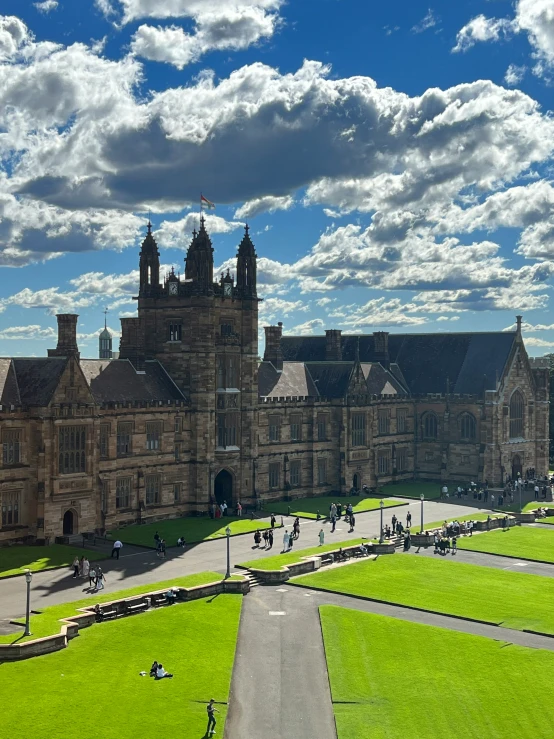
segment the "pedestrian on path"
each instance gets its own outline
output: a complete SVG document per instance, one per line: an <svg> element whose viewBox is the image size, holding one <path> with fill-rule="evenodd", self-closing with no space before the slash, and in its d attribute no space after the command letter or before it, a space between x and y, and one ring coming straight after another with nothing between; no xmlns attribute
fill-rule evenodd
<svg viewBox="0 0 554 739"><path fill-rule="evenodd" d="M397 518L395 514L393 514L391 522L392 526L391 527L393 532L397 530L396 529Z"/></svg>
<svg viewBox="0 0 554 739"><path fill-rule="evenodd" d="M275 527L276 519L274 514L271 514L271 528L273 529Z"/></svg>
<svg viewBox="0 0 554 739"><path fill-rule="evenodd" d="M82 559L81 570L81 575L84 579L85 578L89 577L90 567L90 563L87 557L85 555Z"/></svg>
<svg viewBox="0 0 554 739"><path fill-rule="evenodd" d="M242 517L242 513L243 509L241 504L240 501L237 504L237 515L238 517Z"/></svg>
<svg viewBox="0 0 554 739"><path fill-rule="evenodd" d="M336 516L332 516L331 518L331 522L332 526L331 533L333 533L335 532L336 524Z"/></svg>
<svg viewBox="0 0 554 739"><path fill-rule="evenodd" d="M96 571L95 583L95 587L97 591L104 589L104 584L106 580L105 576L100 566L97 566Z"/></svg>
<svg viewBox="0 0 554 739"><path fill-rule="evenodd" d="M288 530L285 530L284 534L283 535L283 552L284 552L288 551L289 545L289 537Z"/></svg>
<svg viewBox="0 0 554 739"><path fill-rule="evenodd" d="M79 574L79 569L80 565L78 556L75 556L75 557L72 564L73 572L73 579L74 579L78 578Z"/></svg>
<svg viewBox="0 0 554 739"><path fill-rule="evenodd" d="M274 537L273 529L270 529L268 532L268 537L269 545L268 549L271 549L273 545L273 541Z"/></svg>
<svg viewBox="0 0 554 739"><path fill-rule="evenodd" d="M261 540L261 535L259 530L256 530L254 537L255 547L259 547Z"/></svg>
<svg viewBox="0 0 554 739"><path fill-rule="evenodd" d="M156 531L154 535L154 540L156 549L158 549L160 538L158 531Z"/></svg>
<svg viewBox="0 0 554 739"><path fill-rule="evenodd" d="M491 494L490 500L491 504L491 508L493 508L494 510L495 498L494 494Z"/></svg>
<svg viewBox="0 0 554 739"><path fill-rule="evenodd" d="M299 517L296 517L296 518L293 525L294 537L295 538L299 538L300 530L300 528Z"/></svg>
<svg viewBox="0 0 554 739"><path fill-rule="evenodd" d="M268 544L268 533L267 529L263 531L263 536L262 534L264 541L264 548L267 548Z"/></svg>
<svg viewBox="0 0 554 739"><path fill-rule="evenodd" d="M411 527L411 523L412 519L411 512L408 511L406 517L406 527L409 528Z"/></svg>
<svg viewBox="0 0 554 739"><path fill-rule="evenodd" d="M214 706L214 699L210 699L210 700L207 706L208 722L206 733L206 735L212 735L216 733L215 731L216 721L214 714L215 712L219 712Z"/></svg>
<svg viewBox="0 0 554 739"><path fill-rule="evenodd" d="M455 536L452 537L451 548L451 555L454 555L456 552L457 554L457 537Z"/></svg>
<svg viewBox="0 0 554 739"><path fill-rule="evenodd" d="M289 549L290 551L293 547L294 539L294 534L292 530L289 536Z"/></svg>
<svg viewBox="0 0 554 739"><path fill-rule="evenodd" d="M95 588L96 584L96 570L94 566L90 568L89 573L89 589L91 589Z"/></svg>
<svg viewBox="0 0 554 739"><path fill-rule="evenodd" d="M114 543L111 554L112 559L115 555L117 560L119 560L120 552L121 549L123 545L121 541L117 539Z"/></svg>
<svg viewBox="0 0 554 739"><path fill-rule="evenodd" d="M349 533L353 532L354 531L355 523L355 516L352 514L350 517L350 526Z"/></svg>
<svg viewBox="0 0 554 739"><path fill-rule="evenodd" d="M324 545L324 530L322 529L320 529L319 534L319 544L320 546Z"/></svg>

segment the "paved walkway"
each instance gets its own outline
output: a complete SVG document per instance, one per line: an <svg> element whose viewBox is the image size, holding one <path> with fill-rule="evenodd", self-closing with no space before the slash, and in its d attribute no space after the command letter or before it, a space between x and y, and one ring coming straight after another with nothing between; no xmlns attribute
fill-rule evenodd
<svg viewBox="0 0 554 739"><path fill-rule="evenodd" d="M204 571L213 571L224 574L226 567L226 543L223 538L191 545L185 553L176 548L168 549L166 560L159 559L154 551L124 546L120 560L107 560L101 564L107 579L106 588L107 592L154 583ZM86 596L84 581L72 579L69 568L34 573L32 585L32 608L41 609L50 605L73 601ZM337 526L335 533L331 535L329 523L302 519L300 539L295 544L296 549L318 545L318 531L323 525L326 542L347 540L364 536L371 538L379 536L380 510L356 514L356 531L349 535L348 524L342 521ZM0 619L20 617L25 611L25 583L22 577L0 579ZM279 554L282 544L282 531L276 530L273 550L267 551L253 548L253 535L231 537L231 564ZM477 509L466 505L430 501L425 503L423 520L430 522L468 514ZM415 522L420 520L420 502L410 501L410 505L384 510L384 522L389 523L394 513L404 521L409 509ZM293 517L284 517L285 524L292 525ZM478 509L486 513L487 509Z"/></svg>
<svg viewBox="0 0 554 739"><path fill-rule="evenodd" d="M299 595L291 597L289 588L256 587L244 600L231 687L230 706L225 731L225 739L240 739L262 736L266 739L329 739L337 739L317 603Z"/></svg>

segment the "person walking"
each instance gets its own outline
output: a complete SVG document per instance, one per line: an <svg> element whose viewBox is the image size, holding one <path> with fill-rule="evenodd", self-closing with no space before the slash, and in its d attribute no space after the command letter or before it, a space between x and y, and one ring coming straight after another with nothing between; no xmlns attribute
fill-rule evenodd
<svg viewBox="0 0 554 739"><path fill-rule="evenodd" d="M215 731L216 721L214 714L215 712L219 712L214 706L214 699L210 699L210 700L207 706L208 722L206 733L207 736L212 735L216 733Z"/></svg>
<svg viewBox="0 0 554 739"><path fill-rule="evenodd" d="M90 567L90 563L86 556L83 556L81 563L81 575L84 579L85 578L89 577Z"/></svg>
<svg viewBox="0 0 554 739"><path fill-rule="evenodd" d="M336 524L336 516L332 515L334 516L331 516L331 525L332 523L331 533L333 533L335 532Z"/></svg>
<svg viewBox="0 0 554 739"><path fill-rule="evenodd" d="M166 559L166 543L165 539L162 538L160 541L160 555L162 559Z"/></svg>
<svg viewBox="0 0 554 739"><path fill-rule="evenodd" d="M93 567L90 567L88 576L89 578L89 589L94 589L96 586L96 570L95 566L91 566Z"/></svg>
<svg viewBox="0 0 554 739"><path fill-rule="evenodd" d="M411 512L408 511L406 517L406 527L408 528L412 527L411 526L412 517Z"/></svg>
<svg viewBox="0 0 554 739"><path fill-rule="evenodd" d="M494 493L493 495L491 492L490 500L491 504L491 508L494 509L495 499Z"/></svg>
<svg viewBox="0 0 554 739"><path fill-rule="evenodd" d="M268 533L267 529L265 529L262 534L264 541L264 548L267 548L268 544Z"/></svg>
<svg viewBox="0 0 554 739"><path fill-rule="evenodd" d="M324 530L322 529L320 529L319 534L319 546L323 546L324 544Z"/></svg>
<svg viewBox="0 0 554 739"><path fill-rule="evenodd" d="M298 537L299 539L300 529L299 517L296 517L293 527L294 532L294 536L297 540Z"/></svg>
<svg viewBox="0 0 554 739"><path fill-rule="evenodd" d="M241 504L240 501L237 504L237 517L242 517L242 513L243 509Z"/></svg>
<svg viewBox="0 0 554 739"><path fill-rule="evenodd" d="M457 554L457 537L455 536L452 537L451 546L451 555L454 555L456 552Z"/></svg>
<svg viewBox="0 0 554 739"><path fill-rule="evenodd" d="M119 560L120 552L121 549L123 545L121 541L117 539L114 543L111 554L112 559L115 555L117 560Z"/></svg>
<svg viewBox="0 0 554 739"><path fill-rule="evenodd" d="M269 544L268 549L271 549L273 545L273 541L274 537L273 529L270 529L268 532L268 540Z"/></svg>
<svg viewBox="0 0 554 739"><path fill-rule="evenodd" d="M292 550L294 541L294 533L292 530L289 536L289 551Z"/></svg>
<svg viewBox="0 0 554 739"><path fill-rule="evenodd" d="M275 527L276 519L274 514L271 514L271 520L270 518L271 525L272 530Z"/></svg>
<svg viewBox="0 0 554 739"><path fill-rule="evenodd" d="M73 579L74 579L78 578L79 574L79 570L80 564L78 556L75 556L75 557L72 564L73 572Z"/></svg>
<svg viewBox="0 0 554 739"><path fill-rule="evenodd" d="M255 547L259 547L261 540L261 535L259 530L256 530L254 537Z"/></svg>
<svg viewBox="0 0 554 739"><path fill-rule="evenodd" d="M351 514L350 519L350 526L349 533L351 533L354 531L355 525L355 518L354 514Z"/></svg>
<svg viewBox="0 0 554 739"><path fill-rule="evenodd" d="M283 535L283 552L284 552L288 551L289 545L289 535L288 530L285 530L284 534Z"/></svg>
<svg viewBox="0 0 554 739"><path fill-rule="evenodd" d="M104 584L106 580L105 576L100 566L96 567L95 587L97 591L104 589Z"/></svg>
<svg viewBox="0 0 554 739"><path fill-rule="evenodd" d="M397 530L396 529L397 518L395 514L393 514L391 522L392 526L391 527L393 532Z"/></svg>

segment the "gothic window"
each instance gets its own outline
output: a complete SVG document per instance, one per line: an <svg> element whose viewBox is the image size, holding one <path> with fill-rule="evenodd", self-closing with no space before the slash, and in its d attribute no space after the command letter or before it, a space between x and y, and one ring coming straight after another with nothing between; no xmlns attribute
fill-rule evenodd
<svg viewBox="0 0 554 739"><path fill-rule="evenodd" d="M146 424L146 446L147 450L151 451L155 451L160 450L161 432L161 424L158 422L151 422Z"/></svg>
<svg viewBox="0 0 554 739"><path fill-rule="evenodd" d="M220 330L221 336L231 336L233 332L233 328L232 324L228 323L222 323L224 324L220 324Z"/></svg>
<svg viewBox="0 0 554 739"><path fill-rule="evenodd" d="M386 435L390 433L390 409L381 409L378 413L378 433L381 435Z"/></svg>
<svg viewBox="0 0 554 739"><path fill-rule="evenodd" d="M86 457L85 453L86 437L86 426L66 426L59 429L59 442L58 446L59 458L59 474L68 474L86 472Z"/></svg>
<svg viewBox="0 0 554 739"><path fill-rule="evenodd" d="M117 438L116 442L117 450L117 456L124 456L132 453L132 422L120 422L117 426Z"/></svg>
<svg viewBox="0 0 554 739"><path fill-rule="evenodd" d="M109 440L110 424L100 424L100 459L107 459L109 456Z"/></svg>
<svg viewBox="0 0 554 739"><path fill-rule="evenodd" d="M424 439L433 440L437 439L438 431L438 424L437 417L433 412L425 414L423 421L423 435Z"/></svg>
<svg viewBox="0 0 554 739"><path fill-rule="evenodd" d="M238 447L238 414L233 412L229 413L217 413L217 447L221 449L229 447Z"/></svg>
<svg viewBox="0 0 554 739"><path fill-rule="evenodd" d="M132 477L116 478L116 508L121 509L130 507L130 501L131 485Z"/></svg>
<svg viewBox="0 0 554 739"><path fill-rule="evenodd" d="M318 484L321 485L327 484L327 460L324 458L318 458L317 463Z"/></svg>
<svg viewBox="0 0 554 739"><path fill-rule="evenodd" d="M351 418L352 440L352 447L365 445L365 413L354 413Z"/></svg>
<svg viewBox="0 0 554 739"><path fill-rule="evenodd" d="M407 447L399 447L396 451L396 464L397 472L402 472L407 471L408 467L408 451Z"/></svg>
<svg viewBox="0 0 554 739"><path fill-rule="evenodd" d="M174 503L179 503L181 498L181 483L174 483L173 489L174 493Z"/></svg>
<svg viewBox="0 0 554 739"><path fill-rule="evenodd" d="M460 434L462 440L475 440L476 436L476 422L474 416L468 413L462 415L460 422Z"/></svg>
<svg viewBox="0 0 554 739"><path fill-rule="evenodd" d="M378 452L378 474L383 475L388 475L390 472L390 460L391 458L389 450L382 450Z"/></svg>
<svg viewBox="0 0 554 739"><path fill-rule="evenodd" d="M404 433L408 431L407 424L407 409L397 409L396 415L397 425L397 433Z"/></svg>
<svg viewBox="0 0 554 739"><path fill-rule="evenodd" d="M291 441L300 441L302 438L302 415L294 415L290 416L290 437Z"/></svg>
<svg viewBox="0 0 554 739"><path fill-rule="evenodd" d="M2 527L16 525L20 523L20 492L15 491L13 492L6 492L2 493L1 501L2 511Z"/></svg>
<svg viewBox="0 0 554 739"><path fill-rule="evenodd" d="M225 357L221 356L217 356L217 376L216 378L217 388L225 388Z"/></svg>
<svg viewBox="0 0 554 739"><path fill-rule="evenodd" d="M160 475L146 475L145 480L145 499L146 505L158 505L160 501Z"/></svg>
<svg viewBox="0 0 554 739"><path fill-rule="evenodd" d="M235 388L238 386L237 375L237 358L233 356L227 358L226 375L226 388Z"/></svg>
<svg viewBox="0 0 554 739"><path fill-rule="evenodd" d="M21 439L22 435L21 430L7 429L2 432L3 460L4 466L18 464L21 462Z"/></svg>
<svg viewBox="0 0 554 739"><path fill-rule="evenodd" d="M175 416L174 427L174 432L176 433L180 433L181 431L181 418L177 416L176 418Z"/></svg>
<svg viewBox="0 0 554 739"><path fill-rule="evenodd" d="M322 413L318 413L317 418L317 437L318 441L325 441L327 438L327 414Z"/></svg>
<svg viewBox="0 0 554 739"><path fill-rule="evenodd" d="M522 394L518 389L511 395L509 410L510 417L509 428L509 434L510 438L524 438L524 398Z"/></svg>
<svg viewBox="0 0 554 739"><path fill-rule="evenodd" d="M176 341L180 342L182 338L182 325L179 323L173 323L169 325L169 341Z"/></svg>
<svg viewBox="0 0 554 739"><path fill-rule="evenodd" d="M300 486L301 474L301 460L295 460L290 462L289 482L292 487L296 487Z"/></svg>
<svg viewBox="0 0 554 739"><path fill-rule="evenodd" d="M269 486L272 490L279 487L280 467L280 463L270 463L269 466Z"/></svg>
<svg viewBox="0 0 554 739"><path fill-rule="evenodd" d="M174 458L176 462L180 461L181 453L181 444L177 442L176 441L174 448Z"/></svg>
<svg viewBox="0 0 554 739"><path fill-rule="evenodd" d="M269 416L269 441L274 442L280 441L280 416Z"/></svg>

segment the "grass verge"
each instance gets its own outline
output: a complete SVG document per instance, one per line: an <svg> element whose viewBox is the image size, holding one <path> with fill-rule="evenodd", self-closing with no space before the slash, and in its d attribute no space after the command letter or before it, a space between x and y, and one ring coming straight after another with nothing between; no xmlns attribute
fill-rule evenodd
<svg viewBox="0 0 554 739"><path fill-rule="evenodd" d="M492 554L496 554L554 563L554 531L546 529L521 527L514 527L510 529L490 531L485 535L478 535L471 537L466 537L458 539L458 548Z"/></svg>
<svg viewBox="0 0 554 739"><path fill-rule="evenodd" d="M436 559L411 555L395 555L382 557L295 578L291 581L303 587L312 587L415 607L420 609L493 623L508 628L554 634L554 579L530 574L518 573L461 563L441 557Z"/></svg>
<svg viewBox="0 0 554 739"><path fill-rule="evenodd" d="M333 606L321 606L320 612L332 697L339 739L358 739L364 737L387 739L408 735L419 738L435 736L440 726L447 735L455 734L456 739L505 739L510 736L525 739L550 736L554 709L536 690L536 675L550 675L554 667L554 654L543 650L529 649L485 638ZM453 720L456 731L447 730ZM491 686L502 686L502 690L491 690ZM453 655L460 655L453 667Z"/></svg>
<svg viewBox="0 0 554 739"><path fill-rule="evenodd" d="M239 564L242 567L267 570L278 570L282 567L296 562L300 562L302 558L317 555L344 547L358 545L362 542L362 539L351 539L351 540L335 542L313 547L302 549L297 549L287 553L281 554L271 557L257 559ZM370 539L363 539L364 543L370 543Z"/></svg>
<svg viewBox="0 0 554 739"><path fill-rule="evenodd" d="M120 739L134 739L145 734L145 727L163 727L164 735L190 739L204 737L207 720L205 704L212 697L218 702L217 729L219 737L223 734L242 599L234 595L221 595L213 600L202 600L149 612L87 629L66 650L17 663L4 663L0 672L0 693L2 697L2 733L11 739L76 739L91 736L116 736ZM158 681L138 674L148 670L156 658L175 678ZM209 635L218 636L209 649Z"/></svg>

